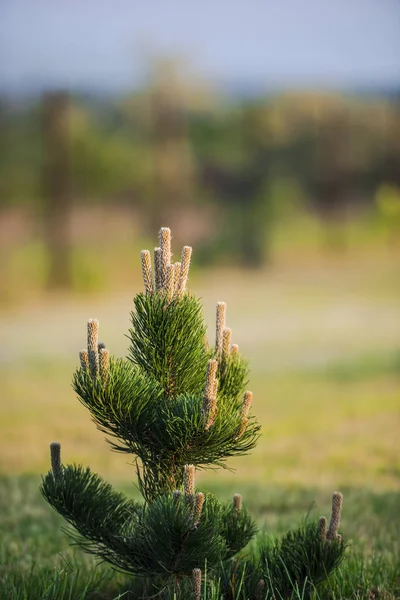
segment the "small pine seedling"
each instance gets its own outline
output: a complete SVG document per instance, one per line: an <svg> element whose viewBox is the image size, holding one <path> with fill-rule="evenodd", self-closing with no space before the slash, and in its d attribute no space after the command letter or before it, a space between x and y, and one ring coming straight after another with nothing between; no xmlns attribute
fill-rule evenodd
<svg viewBox="0 0 400 600"><path fill-rule="evenodd" d="M179 262L172 263L171 231L163 226L151 261L151 252L147 249L140 252L144 291L135 296L131 320L129 353L127 359L115 358L103 342L99 342L99 322L91 318L87 324L87 348L80 351L78 367L73 377L73 386L81 403L88 409L98 428L107 435L112 448L133 457L143 502L138 503L118 492L91 470L78 465L62 465L60 443L51 443L51 470L43 479L41 490L44 497L73 527L73 539L85 551L140 580L152 581L154 596L160 588L191 589L194 600L201 599L202 568L207 567L207 581L226 582L226 595L234 588L235 566L246 560L243 583L253 598L269 593L267 582L275 578L274 589L285 590L288 575L300 587L326 577L341 559L345 545L337 540L342 500L341 494L335 493L329 530L324 519L313 529L290 532L285 539L245 560L242 551L256 533L256 526L238 493L231 502L221 503L213 495L196 489L195 470L223 466L230 457L248 453L256 445L260 428L251 412L253 394L246 389L248 374L247 363L232 340L232 330L226 325L227 309L225 302L218 302L216 308L215 345L208 344L200 301L187 288L192 249L184 245ZM275 566L275 571L265 572L265 564ZM287 576L279 567L286 561Z"/></svg>

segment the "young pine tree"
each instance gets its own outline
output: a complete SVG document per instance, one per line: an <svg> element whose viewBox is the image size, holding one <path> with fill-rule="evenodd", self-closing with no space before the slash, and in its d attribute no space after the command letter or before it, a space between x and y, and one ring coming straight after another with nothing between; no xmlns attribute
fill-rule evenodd
<svg viewBox="0 0 400 600"><path fill-rule="evenodd" d="M161 588L165 598L171 592L199 600L203 589L202 571L207 564L207 581L217 580L224 598L235 598L235 582L241 580L241 598L289 597L295 587L311 591L341 560L346 546L338 534L342 495L335 493L331 525L326 533L326 519L287 534L281 541L272 543L261 540L253 552L246 556L241 552L256 533L256 526L237 493L228 504L221 504L213 495L197 490L195 483L195 469L223 466L227 458L248 452L255 446L259 433L259 425L250 413L252 393L246 389L248 373L247 364L231 340L231 331L226 325L226 306L224 302L217 303L215 345L208 347L200 301L186 289L192 248L183 248L180 262L172 263L170 230L163 227L160 231L160 246L155 248L153 268L149 250L142 250L141 258L145 292L135 296L128 359L115 359L98 339L99 323L91 318L87 326L87 349L80 351L80 366L73 376L73 386L80 400L89 410L98 428L107 434L113 450L133 455L143 503L136 502L117 492L87 467L61 464L60 443L50 444L52 469L43 479L41 490L45 498L72 526L70 533L82 549L109 563L115 568L141 578L143 590L151 595Z"/></svg>

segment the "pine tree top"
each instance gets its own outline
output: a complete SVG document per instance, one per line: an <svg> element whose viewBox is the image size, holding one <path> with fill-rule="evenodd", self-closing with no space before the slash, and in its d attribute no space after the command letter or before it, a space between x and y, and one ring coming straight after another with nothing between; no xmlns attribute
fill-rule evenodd
<svg viewBox="0 0 400 600"><path fill-rule="evenodd" d="M149 249L141 251L141 258L144 292L136 295L131 319L129 355L127 359L115 359L98 339L99 325L97 320L89 319L87 326L87 349L80 352L80 368L75 372L73 384L80 400L90 411L98 428L110 436L111 448L136 455L140 485L146 498L153 499L162 491L171 491L182 483L185 464L192 464L199 468L224 466L228 457L249 452L255 446L259 433L259 426L250 414L252 395L247 389L248 367L236 344L231 344L232 332L226 325L226 303L217 302L215 344L209 346L200 302L193 293L187 290L187 285L192 248L184 245L180 262L171 263L171 231L164 226L160 231L159 246L155 248L153 266Z"/></svg>

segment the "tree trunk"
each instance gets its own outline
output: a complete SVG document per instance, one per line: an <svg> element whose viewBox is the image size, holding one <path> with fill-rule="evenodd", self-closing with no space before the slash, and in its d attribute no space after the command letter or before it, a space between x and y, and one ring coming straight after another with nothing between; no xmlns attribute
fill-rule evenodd
<svg viewBox="0 0 400 600"><path fill-rule="evenodd" d="M66 288L71 286L70 244L70 220L72 204L70 160L70 139L68 125L69 98L67 92L51 92L45 94L43 98L43 194L44 198L43 213L43 219L44 237L48 253L49 267L47 279L48 288Z"/></svg>

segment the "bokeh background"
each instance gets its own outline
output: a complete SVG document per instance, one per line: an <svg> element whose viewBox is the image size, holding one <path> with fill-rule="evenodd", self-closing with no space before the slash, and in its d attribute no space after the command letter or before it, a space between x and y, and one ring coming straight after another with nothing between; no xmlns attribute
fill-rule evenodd
<svg viewBox="0 0 400 600"><path fill-rule="evenodd" d="M226 299L234 340L250 361L255 413L263 425L263 436L252 456L233 460L228 465L237 471L203 474L206 481L230 479L266 486L301 486L332 490L344 485L383 491L399 489L400 461L398 452L400 377L400 7L396 0L302 1L141 2L66 2L3 0L0 7L0 243L1 247L0 314L1 347L0 472L7 474L41 473L48 470L48 443L55 439L63 444L65 462L81 461L113 481L133 480L134 473L126 458L112 453L69 386L85 336L86 319L99 318L102 338L113 354L125 356L132 298L141 288L139 250L156 246L159 226L171 226L176 257L183 243L194 247L190 286L202 299L212 341L215 303Z"/></svg>

